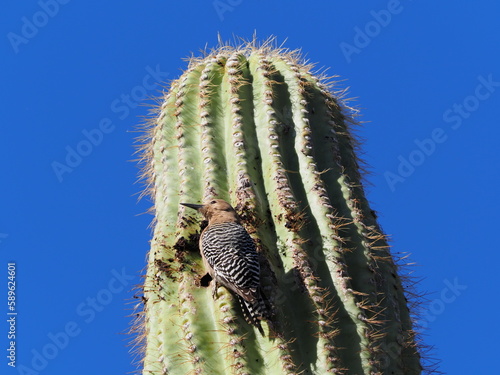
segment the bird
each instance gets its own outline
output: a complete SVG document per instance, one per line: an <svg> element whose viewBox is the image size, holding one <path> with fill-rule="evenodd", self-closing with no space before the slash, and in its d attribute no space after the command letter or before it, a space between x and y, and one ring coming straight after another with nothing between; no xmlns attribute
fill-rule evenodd
<svg viewBox="0 0 500 375"><path fill-rule="evenodd" d="M213 299L217 298L217 290L221 284L236 296L240 304L245 320L250 324L256 326L261 334L265 336L260 320L270 319L271 311L261 290L260 281L260 267L259 258L254 241L242 225L234 208L227 202L221 199L213 199L204 204L180 203L182 205L197 210L208 220L208 224L203 230L200 236L199 245L202 258L206 270L214 282L212 293Z"/></svg>

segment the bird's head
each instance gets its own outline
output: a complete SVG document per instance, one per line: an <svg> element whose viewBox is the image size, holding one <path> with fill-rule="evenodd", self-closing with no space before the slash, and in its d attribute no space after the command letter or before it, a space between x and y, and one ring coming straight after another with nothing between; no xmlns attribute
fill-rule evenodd
<svg viewBox="0 0 500 375"><path fill-rule="evenodd" d="M238 217L234 209L230 204L225 201L221 199L213 199L204 204L179 203L182 205L194 209L198 211L208 220L210 224L217 222L239 222Z"/></svg>

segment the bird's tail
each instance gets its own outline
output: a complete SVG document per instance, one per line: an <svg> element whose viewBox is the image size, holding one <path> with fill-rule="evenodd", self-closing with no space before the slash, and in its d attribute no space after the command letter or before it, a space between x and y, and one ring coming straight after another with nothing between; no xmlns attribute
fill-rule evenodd
<svg viewBox="0 0 500 375"><path fill-rule="evenodd" d="M253 325L257 327L260 333L265 336L264 330L261 325L261 320L267 320L271 318L271 312L269 307L266 303L264 299L260 296L253 301L248 301L238 295L238 299L242 309L243 315L245 319L248 323Z"/></svg>

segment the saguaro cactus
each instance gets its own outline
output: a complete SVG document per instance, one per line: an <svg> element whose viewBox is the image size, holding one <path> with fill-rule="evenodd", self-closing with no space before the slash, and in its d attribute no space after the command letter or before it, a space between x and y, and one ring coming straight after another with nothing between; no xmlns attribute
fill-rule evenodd
<svg viewBox="0 0 500 375"><path fill-rule="evenodd" d="M143 157L150 195L154 201L155 222L143 291L142 337L144 341L143 374L252 374L420 374L422 367L411 316L397 266L363 192L360 170L350 126L349 110L341 106L324 79L315 76L297 53L253 44L238 47L221 47L200 58L191 58L188 68L170 87L146 136ZM201 215L180 205L181 202L201 203L213 198L222 198L234 206L247 230L255 240L261 259L262 289L274 308L275 317L271 324L263 324L266 337L245 322L234 296L222 287L215 300L201 278L205 274L198 248L198 240L203 224Z"/></svg>

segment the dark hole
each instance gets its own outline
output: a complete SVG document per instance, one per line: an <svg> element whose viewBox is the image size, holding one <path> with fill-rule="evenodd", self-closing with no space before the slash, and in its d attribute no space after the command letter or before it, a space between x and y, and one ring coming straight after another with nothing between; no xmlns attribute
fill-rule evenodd
<svg viewBox="0 0 500 375"><path fill-rule="evenodd" d="M208 287L212 279L212 278L209 273L206 273L200 280L200 285L203 287Z"/></svg>

